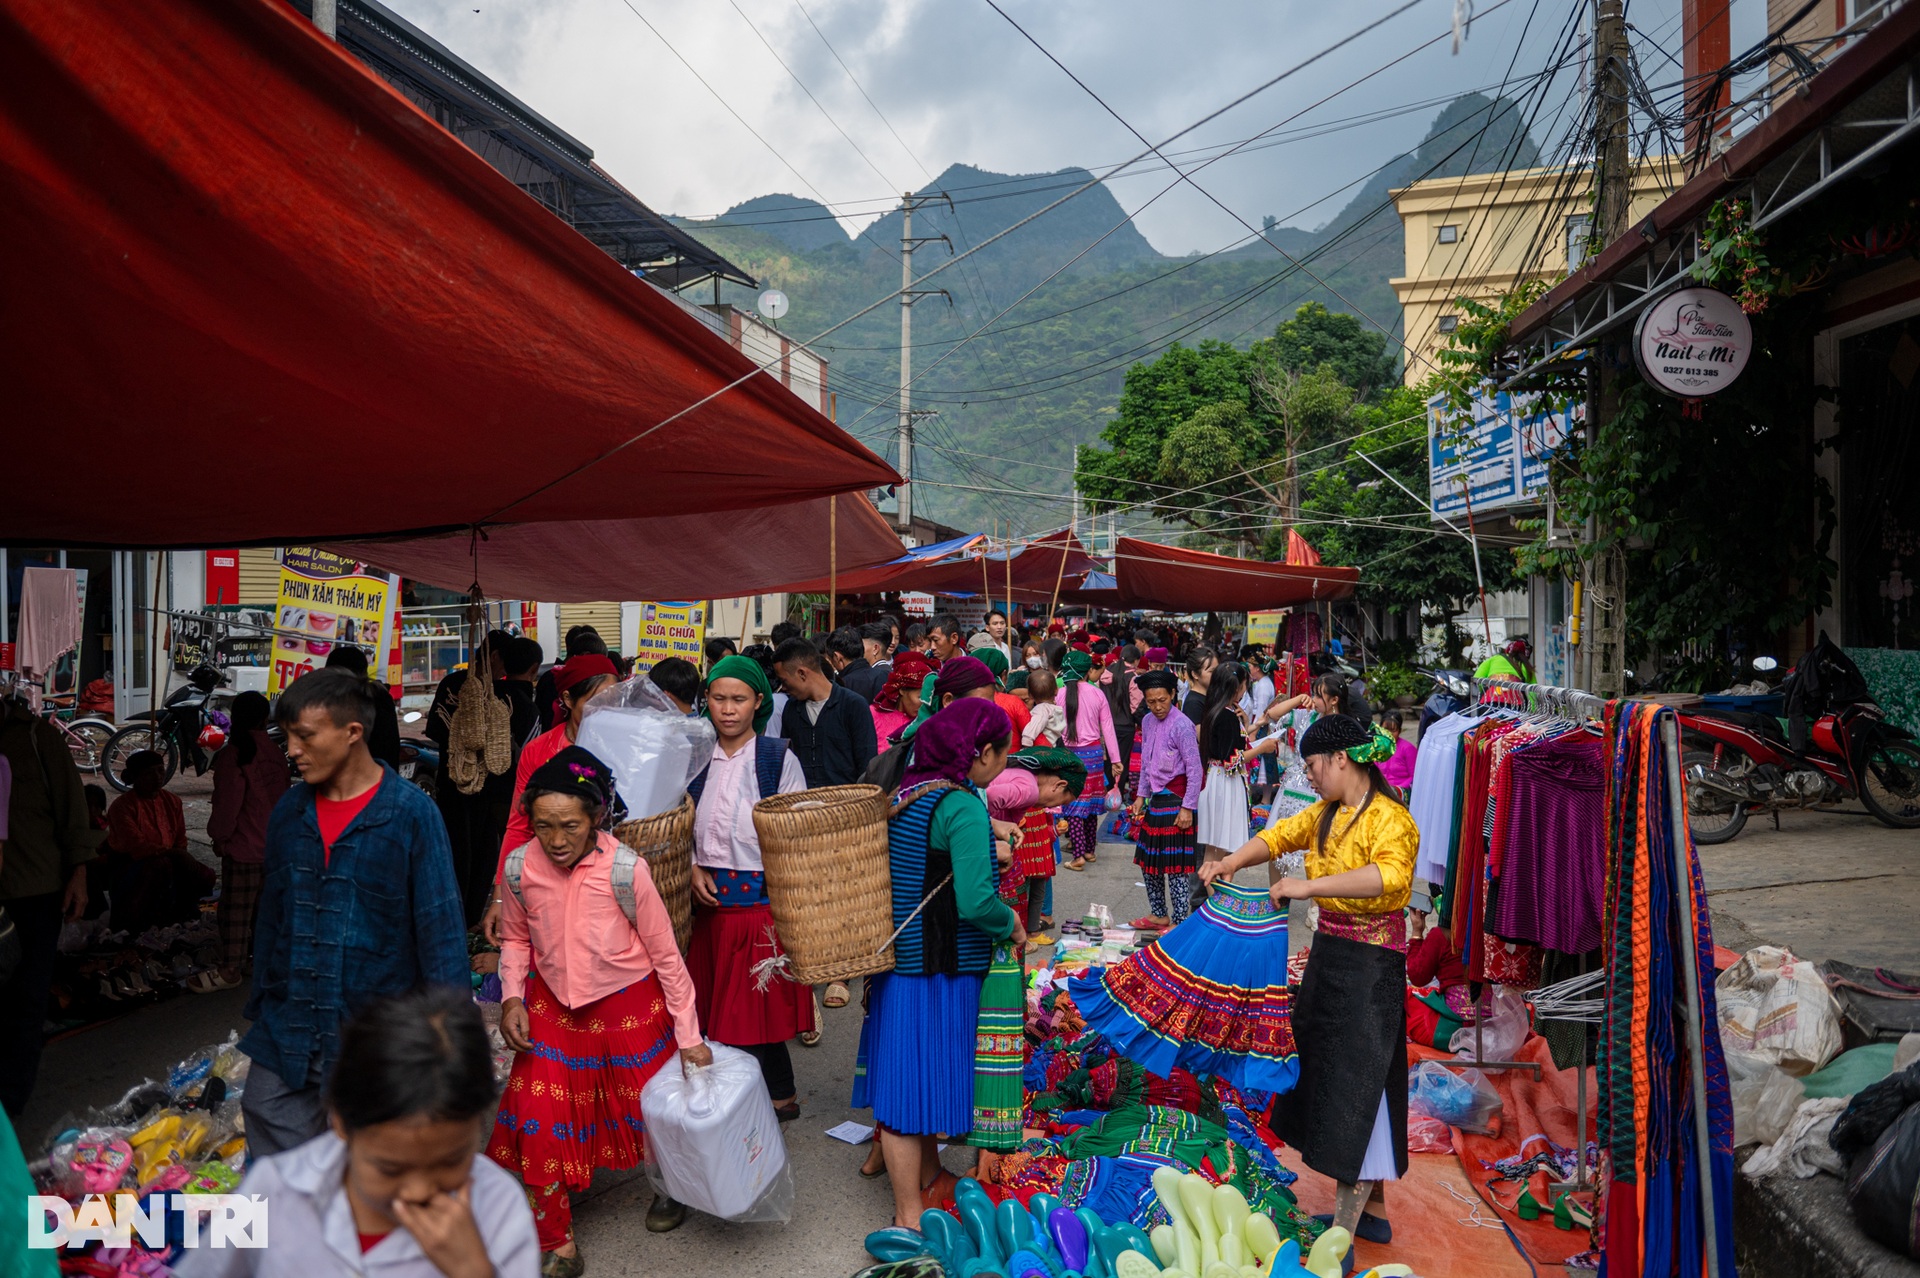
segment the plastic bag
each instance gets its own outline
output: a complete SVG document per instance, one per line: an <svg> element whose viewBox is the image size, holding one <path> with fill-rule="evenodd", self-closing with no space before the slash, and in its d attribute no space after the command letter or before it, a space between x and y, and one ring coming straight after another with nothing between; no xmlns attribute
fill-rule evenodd
<svg viewBox="0 0 1920 1278"><path fill-rule="evenodd" d="M672 1066L659 1070L641 1091L641 1106L647 1130L646 1152L648 1177L657 1191L698 1210L734 1222L787 1222L791 1216L795 1190L783 1138L758 1062L745 1051L713 1043L713 1065L691 1071L691 1076Z"/></svg>
<svg viewBox="0 0 1920 1278"><path fill-rule="evenodd" d="M581 722L576 742L602 760L612 771L628 819L643 819L677 808L689 782L710 761L716 736L709 720L685 716L651 681L640 675L619 684L590 701Z"/></svg>
<svg viewBox="0 0 1920 1278"><path fill-rule="evenodd" d="M1798 1106L1780 1136L1772 1143L1757 1150L1741 1168L1745 1175L1752 1177L1771 1175L1784 1171L1797 1179L1807 1179L1823 1171L1838 1176L1846 1175L1845 1163L1829 1143L1829 1135L1835 1121L1848 1104L1845 1097L1811 1098Z"/></svg>
<svg viewBox="0 0 1920 1278"><path fill-rule="evenodd" d="M1449 1040L1449 1050L1464 1060L1512 1061L1531 1031L1531 1016L1524 998L1517 992L1504 986L1495 986L1479 1034L1471 1024L1455 1032ZM1475 1056L1476 1043L1484 1054Z"/></svg>
<svg viewBox="0 0 1920 1278"><path fill-rule="evenodd" d="M1449 1153L1453 1152L1450 1126L1441 1120L1430 1116L1410 1112L1408 1117L1407 1152Z"/></svg>
<svg viewBox="0 0 1920 1278"><path fill-rule="evenodd" d="M1483 1131L1492 1127L1492 1120L1503 1110L1503 1102L1497 1091L1481 1072L1475 1069L1455 1070L1434 1061L1427 1061L1409 1071L1409 1116L1422 1115L1441 1121L1451 1127Z"/></svg>
<svg viewBox="0 0 1920 1278"><path fill-rule="evenodd" d="M1804 1084L1764 1057L1744 1052L1725 1052L1734 1120L1734 1143L1737 1148L1754 1143L1773 1145L1786 1130L1803 1098Z"/></svg>
<svg viewBox="0 0 1920 1278"><path fill-rule="evenodd" d="M1915 1259L1920 1259L1920 1238L1915 1238L1912 1207L1920 1190L1920 1104L1911 1105L1883 1131L1869 1150L1851 1161L1845 1197L1864 1233L1883 1245Z"/></svg>
<svg viewBox="0 0 1920 1278"><path fill-rule="evenodd" d="M1822 1067L1841 1050L1842 1038L1839 1009L1814 965L1777 946L1761 946L1749 951L1715 980L1718 1020L1723 1047L1728 1052L1752 1053L1780 1066L1790 1074L1803 1077Z"/></svg>

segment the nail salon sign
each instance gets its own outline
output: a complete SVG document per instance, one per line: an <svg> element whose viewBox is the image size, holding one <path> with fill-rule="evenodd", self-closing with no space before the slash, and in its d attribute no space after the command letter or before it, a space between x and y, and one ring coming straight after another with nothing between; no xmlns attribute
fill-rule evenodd
<svg viewBox="0 0 1920 1278"><path fill-rule="evenodd" d="M1655 387L1678 398L1699 399L1719 393L1741 375L1753 351L1753 336L1748 317L1730 296L1716 289L1698 287L1679 290L1659 298L1644 310L1635 329L1635 358L1643 377Z"/></svg>

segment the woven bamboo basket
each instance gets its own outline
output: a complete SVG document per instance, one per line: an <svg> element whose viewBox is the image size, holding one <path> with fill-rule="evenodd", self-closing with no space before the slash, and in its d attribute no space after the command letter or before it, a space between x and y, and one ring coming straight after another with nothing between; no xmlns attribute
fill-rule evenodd
<svg viewBox="0 0 1920 1278"><path fill-rule="evenodd" d="M844 785L776 795L755 804L753 817L762 852L768 894L779 938L792 966L792 979L812 985L889 971L893 966L893 926L886 796L877 785Z"/></svg>
<svg viewBox="0 0 1920 1278"><path fill-rule="evenodd" d="M686 796L678 808L655 816L622 824L613 832L622 843L640 853L646 861L655 886L667 907L679 947L684 954L689 946L692 927L692 877L695 806L692 797Z"/></svg>

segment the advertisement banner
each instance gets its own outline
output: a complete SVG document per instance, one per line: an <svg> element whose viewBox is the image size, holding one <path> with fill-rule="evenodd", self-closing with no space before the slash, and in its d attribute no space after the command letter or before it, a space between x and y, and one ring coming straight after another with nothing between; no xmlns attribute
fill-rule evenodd
<svg viewBox="0 0 1920 1278"><path fill-rule="evenodd" d="M1283 610L1249 612L1248 617L1248 625L1244 642L1248 644L1267 645L1271 646L1278 644L1281 621L1287 613Z"/></svg>
<svg viewBox="0 0 1920 1278"><path fill-rule="evenodd" d="M303 674L322 666L335 644L354 644L366 650L376 671L392 637L388 632L390 593L388 576L374 574L363 564L311 548L297 547L283 551L274 619L275 634L266 695L273 698Z"/></svg>
<svg viewBox="0 0 1920 1278"><path fill-rule="evenodd" d="M707 619L705 602L664 601L642 603L636 648L633 657L635 670L647 670L660 661L670 657L680 657L703 669L703 649Z"/></svg>
<svg viewBox="0 0 1920 1278"><path fill-rule="evenodd" d="M1542 397L1495 391L1489 385L1488 392L1474 396L1471 422L1449 421L1443 397L1429 401L1430 505L1438 515L1452 518L1465 515L1470 504L1475 513L1512 506L1544 503L1548 480L1547 465L1552 455L1584 420L1584 407L1577 408L1570 423L1565 413L1550 410Z"/></svg>

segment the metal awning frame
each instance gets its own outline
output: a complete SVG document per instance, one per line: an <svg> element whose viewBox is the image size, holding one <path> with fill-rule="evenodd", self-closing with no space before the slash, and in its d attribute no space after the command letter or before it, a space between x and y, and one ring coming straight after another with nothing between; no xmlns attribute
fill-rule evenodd
<svg viewBox="0 0 1920 1278"><path fill-rule="evenodd" d="M1920 134L1920 64L1910 62L1839 111L1832 120L1801 138L1748 182L1729 186L1725 194L1745 194L1750 198L1752 227L1762 229L1847 181ZM1604 335L1635 320L1648 304L1686 284L1703 252L1696 219L1663 235L1650 216L1635 229L1649 243L1609 278L1566 302L1546 323L1515 344L1518 367L1500 383L1500 389L1518 389L1563 364L1569 353L1585 348Z"/></svg>

